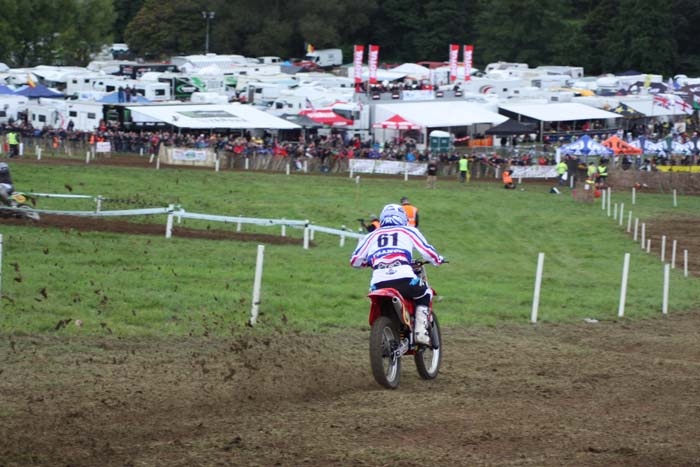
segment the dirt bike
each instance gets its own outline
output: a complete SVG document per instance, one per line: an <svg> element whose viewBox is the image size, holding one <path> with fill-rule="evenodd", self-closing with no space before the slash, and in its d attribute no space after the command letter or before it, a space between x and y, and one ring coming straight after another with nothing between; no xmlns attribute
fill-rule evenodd
<svg viewBox="0 0 700 467"><path fill-rule="evenodd" d="M369 321L371 327L370 340L370 360L373 376L378 383L389 389L397 389L400 380L401 360L404 355L413 355L418 374L425 380L436 379L440 368L442 355L442 344L440 328L431 303L428 320L428 329L431 344L426 346L415 342L413 327L415 305L412 300L403 298L398 291L392 288L374 290L368 294L371 302ZM415 274L427 283L427 276L423 266L428 262L416 261L412 264Z"/></svg>
<svg viewBox="0 0 700 467"><path fill-rule="evenodd" d="M37 221L41 218L38 213L33 211L31 206L27 204L28 197L20 193L14 193L10 195L10 201L13 206L6 206L0 203L0 217L9 218L28 219Z"/></svg>

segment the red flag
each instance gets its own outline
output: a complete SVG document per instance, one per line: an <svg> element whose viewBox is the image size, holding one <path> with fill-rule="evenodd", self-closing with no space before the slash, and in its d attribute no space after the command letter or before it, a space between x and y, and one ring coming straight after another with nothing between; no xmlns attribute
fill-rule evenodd
<svg viewBox="0 0 700 467"><path fill-rule="evenodd" d="M471 73L473 61L473 45L464 45L463 49L464 53L464 63L465 75L464 80L469 82Z"/></svg>
<svg viewBox="0 0 700 467"><path fill-rule="evenodd" d="M362 68L364 53L364 45L354 45L354 81L356 85L362 82Z"/></svg>
<svg viewBox="0 0 700 467"><path fill-rule="evenodd" d="M459 46L460 45L454 44L450 44L449 54L450 76L450 81L455 81L457 77Z"/></svg>
<svg viewBox="0 0 700 467"><path fill-rule="evenodd" d="M368 62L369 68L369 84L377 84L377 72L378 62L379 46L375 45L370 45L369 48Z"/></svg>

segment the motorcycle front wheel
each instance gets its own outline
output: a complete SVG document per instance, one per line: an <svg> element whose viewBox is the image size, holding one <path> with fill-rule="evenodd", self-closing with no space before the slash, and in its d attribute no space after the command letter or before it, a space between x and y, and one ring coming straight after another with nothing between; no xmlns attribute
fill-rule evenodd
<svg viewBox="0 0 700 467"><path fill-rule="evenodd" d="M400 335L397 321L393 320L386 316L380 316L372 325L370 337L370 360L373 376L378 383L388 389L396 389L399 384L400 377L401 359L395 356L394 351L400 346Z"/></svg>
<svg viewBox="0 0 700 467"><path fill-rule="evenodd" d="M428 380L436 378L440 369L442 353L442 347L440 327L438 323L437 316L433 315L433 320L430 333L431 337L431 345L427 346L420 346L416 352L414 358L418 373L422 379Z"/></svg>

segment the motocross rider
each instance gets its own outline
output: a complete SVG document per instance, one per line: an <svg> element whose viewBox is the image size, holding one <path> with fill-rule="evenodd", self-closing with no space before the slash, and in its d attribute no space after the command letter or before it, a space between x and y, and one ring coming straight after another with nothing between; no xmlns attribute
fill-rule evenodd
<svg viewBox="0 0 700 467"><path fill-rule="evenodd" d="M14 189L12 180L8 164L4 162L0 162L0 200L4 205L9 206L13 205L12 201L10 197L12 194Z"/></svg>
<svg viewBox="0 0 700 467"><path fill-rule="evenodd" d="M415 339L419 344L428 345L430 341L427 329L428 312L432 297L432 290L414 272L412 266L412 253L415 248L425 260L436 266L442 264L444 260L416 228L408 226L408 220L405 212L399 204L389 204L384 207L380 216L380 228L371 232L361 240L351 258L351 266L356 268L372 267L371 290L386 288L395 288L403 297L413 299L415 306Z"/></svg>

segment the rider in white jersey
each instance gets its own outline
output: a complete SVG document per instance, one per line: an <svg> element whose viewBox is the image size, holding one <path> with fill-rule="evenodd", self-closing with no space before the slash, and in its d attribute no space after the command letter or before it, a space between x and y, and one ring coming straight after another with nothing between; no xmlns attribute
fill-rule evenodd
<svg viewBox="0 0 700 467"><path fill-rule="evenodd" d="M400 205L390 204L384 207L380 216L380 228L370 233L361 241L351 257L351 267L372 267L373 271L371 282L371 289L393 288L399 291L404 297L413 299L416 305L415 312L415 334L417 343L430 344L427 329L428 308L432 298L432 291L421 279L416 276L411 265L413 249L417 250L425 260L436 266L442 263L443 259L416 228L408 226L405 212Z"/></svg>

